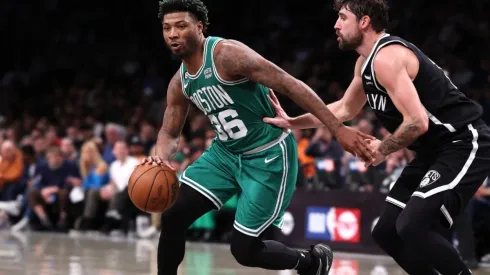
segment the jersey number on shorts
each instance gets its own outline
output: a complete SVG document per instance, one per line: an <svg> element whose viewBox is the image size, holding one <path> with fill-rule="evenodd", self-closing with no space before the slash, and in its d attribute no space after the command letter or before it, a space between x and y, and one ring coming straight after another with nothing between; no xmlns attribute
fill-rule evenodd
<svg viewBox="0 0 490 275"><path fill-rule="evenodd" d="M213 114L208 116L211 122L215 128L221 141L226 141L230 138L236 140L245 137L247 134L248 130L242 120L235 118L239 115L235 110L231 109L226 110L222 111L216 115Z"/></svg>

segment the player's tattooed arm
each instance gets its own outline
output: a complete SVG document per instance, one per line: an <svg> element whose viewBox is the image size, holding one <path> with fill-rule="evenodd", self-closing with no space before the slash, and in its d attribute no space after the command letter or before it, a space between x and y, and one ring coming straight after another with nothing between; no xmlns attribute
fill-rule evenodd
<svg viewBox="0 0 490 275"><path fill-rule="evenodd" d="M418 123L414 121L410 122L403 122L393 134L384 139L379 148L379 151L385 156L386 156L401 149L405 148L414 142L424 131L421 127L422 123Z"/></svg>
<svg viewBox="0 0 490 275"><path fill-rule="evenodd" d="M217 44L214 54L215 62L220 76L229 80L233 80L243 78L247 78L255 82L260 83L270 88L275 91L285 94L301 107L314 115L334 133L344 125L333 114L311 88L301 81L296 79L274 64L270 62L251 49L247 46L237 41L231 40L227 40Z"/></svg>
<svg viewBox="0 0 490 275"><path fill-rule="evenodd" d="M379 51L374 62L374 66L377 79L382 86L386 88L391 99L398 110L403 116L403 122L394 133L383 141L378 150L385 156L397 151L410 145L420 136L428 130L428 116L420 100L417 92L408 71L409 63L412 67L416 58L414 54L408 49L400 45L392 45L386 47Z"/></svg>
<svg viewBox="0 0 490 275"><path fill-rule="evenodd" d="M162 125L158 133L158 137L156 147L156 154L164 161L169 161L173 159L178 149L179 139L188 114L190 103L184 95L182 91L182 87L179 70L170 81L167 92L167 104L164 115Z"/></svg>

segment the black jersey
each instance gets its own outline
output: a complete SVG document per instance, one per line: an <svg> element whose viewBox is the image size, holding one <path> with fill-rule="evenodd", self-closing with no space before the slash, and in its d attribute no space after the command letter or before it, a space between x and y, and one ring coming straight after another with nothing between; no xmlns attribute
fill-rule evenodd
<svg viewBox="0 0 490 275"><path fill-rule="evenodd" d="M400 44L412 50L419 60L419 70L413 82L421 102L425 109L429 118L429 130L412 144L408 148L416 151L431 148L451 139L457 131L480 119L483 113L482 107L465 96L451 81L446 75L443 70L414 45L400 37L384 34L374 45L370 54L365 61L361 69L361 75L364 89L368 103L373 110L383 126L393 134L403 120L403 115L399 112L390 98L385 88L380 85L376 78L373 61L376 55L381 48L391 44Z"/></svg>

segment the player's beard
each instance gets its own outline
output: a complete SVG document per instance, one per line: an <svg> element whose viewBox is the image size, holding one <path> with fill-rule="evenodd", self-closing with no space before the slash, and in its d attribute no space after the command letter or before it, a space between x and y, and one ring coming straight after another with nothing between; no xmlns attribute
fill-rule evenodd
<svg viewBox="0 0 490 275"><path fill-rule="evenodd" d="M363 36L361 32L358 31L351 36L350 37L340 36L339 47L342 50L354 50L361 45L363 40Z"/></svg>
<svg viewBox="0 0 490 275"><path fill-rule="evenodd" d="M171 51L173 55L174 56L180 59L183 59L192 55L198 50L199 42L199 38L190 37L182 44L181 49L179 52L173 52L171 47L167 43L167 46Z"/></svg>

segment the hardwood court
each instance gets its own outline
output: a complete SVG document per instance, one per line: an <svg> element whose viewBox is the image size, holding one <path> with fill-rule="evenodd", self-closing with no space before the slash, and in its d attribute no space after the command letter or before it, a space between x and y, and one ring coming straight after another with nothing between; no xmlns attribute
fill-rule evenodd
<svg viewBox="0 0 490 275"><path fill-rule="evenodd" d="M0 275L18 275L22 274L49 275L137 275L156 274L157 239L141 240L96 236L73 236L56 234L27 233L14 235L8 232L0 232ZM246 268L237 264L231 255L228 246L219 244L188 243L185 259L179 271L180 275L243 275L247 274L260 275L292 275L297 273L291 271L268 271ZM330 275L358 275L365 274L369 275L404 274L393 261L386 257L337 253ZM481 269L473 274L490 274L490 269Z"/></svg>

